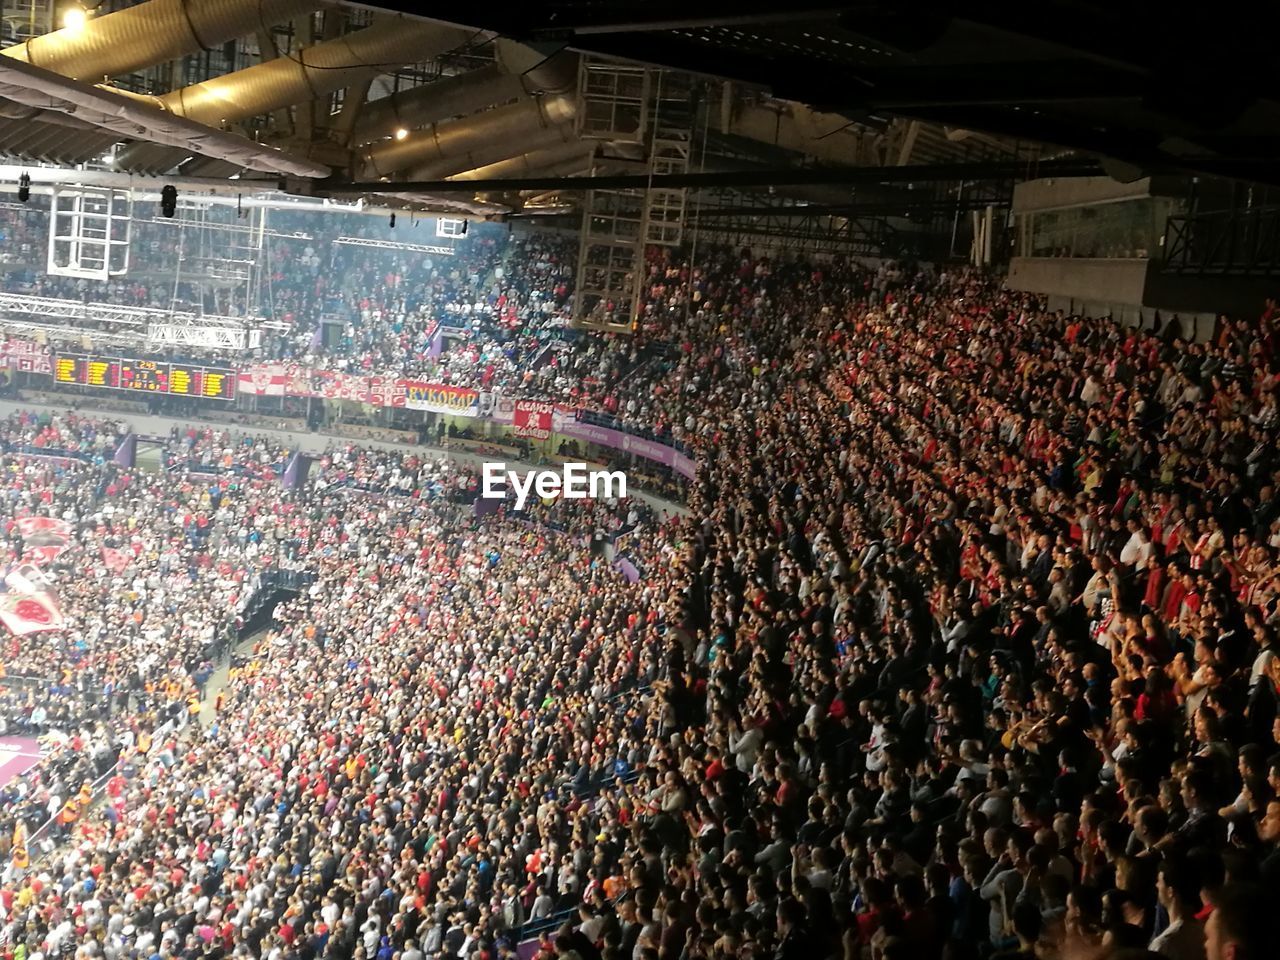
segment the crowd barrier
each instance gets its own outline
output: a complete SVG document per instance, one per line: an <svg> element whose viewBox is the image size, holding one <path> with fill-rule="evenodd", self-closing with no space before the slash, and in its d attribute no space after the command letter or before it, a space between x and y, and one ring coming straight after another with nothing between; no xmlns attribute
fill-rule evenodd
<svg viewBox="0 0 1280 960"><path fill-rule="evenodd" d="M36 865L37 860L47 857L56 849L61 838L55 837L53 828L61 814L61 809L41 823L28 837L28 850L33 852L31 858L32 868ZM80 811L80 818L75 823L82 823L86 812L96 807L103 797L108 783L123 766L124 760L123 756L118 756L108 769L92 782L90 800L86 808ZM152 749L160 749L162 739L178 727L176 719L169 719L155 729L151 737Z"/></svg>
<svg viewBox="0 0 1280 960"><path fill-rule="evenodd" d="M280 415L253 414L205 408L201 410L198 419L233 426L243 426L299 433L304 433L309 429L305 419Z"/></svg>
<svg viewBox="0 0 1280 960"><path fill-rule="evenodd" d="M150 412L148 404L144 401L138 401L95 394L91 396L79 394L69 395L65 393L24 388L21 395L27 401L55 407L67 408L84 404L100 409L123 413L140 414L144 415Z"/></svg>
<svg viewBox="0 0 1280 960"><path fill-rule="evenodd" d="M514 460L524 459L527 455L526 451L514 446L487 439L472 439L446 436L442 442L443 449L465 452L481 456L503 457Z"/></svg>
<svg viewBox="0 0 1280 960"><path fill-rule="evenodd" d="M323 428L325 433L355 440L370 440L392 444L419 444L419 434L415 431L348 423L332 423Z"/></svg>

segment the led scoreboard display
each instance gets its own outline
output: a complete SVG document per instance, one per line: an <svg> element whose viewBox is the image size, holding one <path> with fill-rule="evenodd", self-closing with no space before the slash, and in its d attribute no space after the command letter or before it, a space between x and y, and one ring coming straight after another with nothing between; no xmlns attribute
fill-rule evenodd
<svg viewBox="0 0 1280 960"><path fill-rule="evenodd" d="M169 362L84 355L59 354L54 361L54 379L59 382L93 387L125 390L135 392L216 399L229 401L235 398L236 384L235 371L229 368L208 367Z"/></svg>

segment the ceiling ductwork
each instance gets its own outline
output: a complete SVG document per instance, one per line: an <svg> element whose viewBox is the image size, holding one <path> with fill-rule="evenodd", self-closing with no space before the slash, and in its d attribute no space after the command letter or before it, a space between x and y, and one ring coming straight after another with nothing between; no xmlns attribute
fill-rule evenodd
<svg viewBox="0 0 1280 960"><path fill-rule="evenodd" d="M575 88L578 69L578 55L565 51L547 58L517 42L500 39L494 43L497 63L461 75L440 80L380 99L366 105L357 124L356 143L366 143L391 136L399 129L412 131L428 125L540 93L563 94Z"/></svg>
<svg viewBox="0 0 1280 960"><path fill-rule="evenodd" d="M520 78L525 89L530 93L563 94L575 88L578 80L579 60L578 54L565 50L547 56L524 44L500 37L494 44L496 61L507 74Z"/></svg>
<svg viewBox="0 0 1280 960"><path fill-rule="evenodd" d="M499 64L492 65L420 86L366 103L357 122L354 141L362 144L393 136L398 129L413 130L430 124L479 111L491 106L516 99L525 93L520 78L504 73Z"/></svg>
<svg viewBox="0 0 1280 960"><path fill-rule="evenodd" d="M284 56L160 96L140 98L171 113L215 127L316 99L409 63L428 61L479 38L475 32L419 21L389 18L347 35L302 49L296 57Z"/></svg>
<svg viewBox="0 0 1280 960"><path fill-rule="evenodd" d="M95 83L219 45L324 7L322 0L149 0L132 7L89 20L75 29L61 29L0 51L3 55L69 77Z"/></svg>
<svg viewBox="0 0 1280 960"><path fill-rule="evenodd" d="M595 154L596 144L575 139L552 147L533 150L448 177L452 180L472 180L495 179L536 176L566 176L582 172L590 168Z"/></svg>
<svg viewBox="0 0 1280 960"><path fill-rule="evenodd" d="M431 125L411 133L403 139L379 142L364 152L361 175L362 179L384 177L412 167L414 178L436 178L455 174L509 157L512 150L530 149L530 142L539 137L536 148L551 146L555 141L566 142L576 136L573 122L577 112L577 102L575 96L556 95L530 98L475 115Z"/></svg>
<svg viewBox="0 0 1280 960"><path fill-rule="evenodd" d="M511 158L513 150L519 150L525 153L550 149L568 144L581 142L572 123L558 123L512 139L493 139L463 154L456 154L409 168L404 175L406 179L447 179L479 167L494 164Z"/></svg>
<svg viewBox="0 0 1280 960"><path fill-rule="evenodd" d="M768 104L744 102L731 105L723 132L789 150L801 152L821 162L842 165L884 162L875 152L881 137L867 131L838 114L817 111L797 103L777 101Z"/></svg>
<svg viewBox="0 0 1280 960"><path fill-rule="evenodd" d="M32 116L19 118L20 122L43 120L51 113L62 114L72 125L90 124L105 142L101 142L87 131L71 131L75 138L99 145L98 150L120 139L134 139L171 147L192 154L224 160L236 168L314 178L328 176L330 167L297 157L240 136L157 111L149 105L125 99L99 88L46 71L20 61L0 58L0 97L18 106L5 108L10 114L32 107ZM22 147L9 151L15 156L40 156L34 138L28 135Z"/></svg>

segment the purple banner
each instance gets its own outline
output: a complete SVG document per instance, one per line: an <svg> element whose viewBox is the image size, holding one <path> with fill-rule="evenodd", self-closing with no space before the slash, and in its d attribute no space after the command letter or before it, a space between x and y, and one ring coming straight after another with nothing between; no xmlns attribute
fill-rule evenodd
<svg viewBox="0 0 1280 960"><path fill-rule="evenodd" d="M474 516L479 517L496 514L504 502L504 499L492 498L488 498L478 495L474 502Z"/></svg>
<svg viewBox="0 0 1280 960"><path fill-rule="evenodd" d="M622 574L628 583L636 583L640 579L640 575L639 571L634 564L629 559L623 558L619 558L613 562L615 567Z"/></svg>
<svg viewBox="0 0 1280 960"><path fill-rule="evenodd" d="M441 354L443 350L443 328L438 324L431 338L428 350L428 356L432 358L438 358Z"/></svg>
<svg viewBox="0 0 1280 960"><path fill-rule="evenodd" d="M636 455L671 468L678 473L690 479L695 477L695 462L675 449L664 444L636 437L617 430L563 417L555 428L556 432L567 437L609 447Z"/></svg>
<svg viewBox="0 0 1280 960"><path fill-rule="evenodd" d="M296 451L287 464L282 476L282 486L286 489L295 490L300 488L305 484L312 458L304 454L300 451Z"/></svg>
<svg viewBox="0 0 1280 960"><path fill-rule="evenodd" d="M120 443L112 458L114 463L125 468L133 468L136 463L137 444L138 438L136 434L130 432Z"/></svg>

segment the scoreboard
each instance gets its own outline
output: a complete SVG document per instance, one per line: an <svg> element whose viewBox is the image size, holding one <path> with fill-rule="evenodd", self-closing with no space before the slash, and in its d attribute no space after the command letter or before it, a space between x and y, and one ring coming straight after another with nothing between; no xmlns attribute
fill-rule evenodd
<svg viewBox="0 0 1280 960"><path fill-rule="evenodd" d="M236 395L236 372L230 368L210 367L170 362L74 354L58 354L54 361L54 379L58 382L92 387L232 401Z"/></svg>

